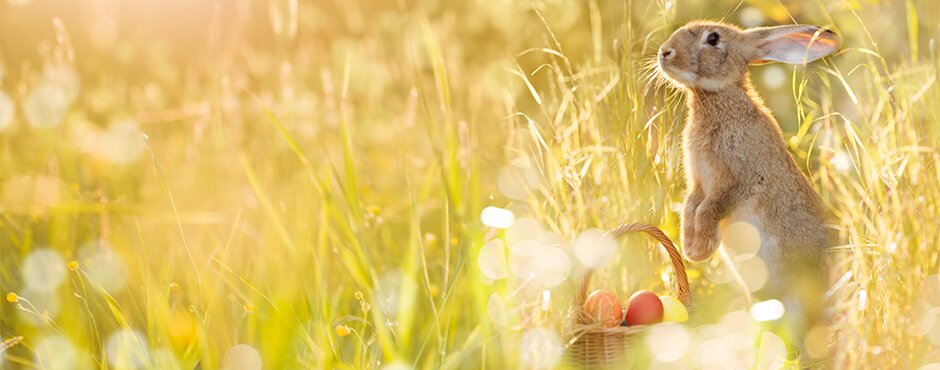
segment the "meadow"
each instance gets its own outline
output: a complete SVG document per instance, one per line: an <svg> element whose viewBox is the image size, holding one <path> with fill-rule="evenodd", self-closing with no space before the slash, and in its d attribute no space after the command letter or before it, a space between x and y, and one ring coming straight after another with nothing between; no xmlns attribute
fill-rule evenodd
<svg viewBox="0 0 940 370"><path fill-rule="evenodd" d="M6 0L0 3L0 293L0 369L492 369L565 367L566 325L588 257L608 261L591 283L626 297L639 288L672 295L675 273L660 249L647 238L631 236L605 251L596 235L625 222L653 223L678 242L679 214L685 189L680 142L686 108L681 92L658 81L651 65L660 43L687 20L714 19L746 26L804 23L830 26L844 38L840 52L804 67L772 64L751 67L752 78L780 122L791 151L831 212L831 324L809 331L803 355L838 368L940 369L940 93L937 85L940 2L928 0L455 0L341 0L127 1ZM774 278L755 254L727 247L721 256L686 266L694 305L689 322L652 326L631 352L641 368L672 369L795 368L796 341L774 334L783 312L748 296Z"/></svg>

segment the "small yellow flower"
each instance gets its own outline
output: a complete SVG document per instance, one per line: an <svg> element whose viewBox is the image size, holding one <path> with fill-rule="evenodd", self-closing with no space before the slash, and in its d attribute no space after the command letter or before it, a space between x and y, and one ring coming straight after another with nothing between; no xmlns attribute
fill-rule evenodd
<svg viewBox="0 0 940 370"><path fill-rule="evenodd" d="M15 303L18 302L19 298L14 292L8 292L6 296L6 300L11 303Z"/></svg>
<svg viewBox="0 0 940 370"><path fill-rule="evenodd" d="M170 290L173 291L177 291L179 288L180 287L178 283L174 282L171 282L169 285Z"/></svg>
<svg viewBox="0 0 940 370"><path fill-rule="evenodd" d="M373 205L366 207L366 211L373 217L377 215L381 212L381 208L377 206Z"/></svg>
<svg viewBox="0 0 940 370"><path fill-rule="evenodd" d="M75 260L72 260L67 263L68 270L74 271L78 270L80 266L79 262Z"/></svg>
<svg viewBox="0 0 940 370"><path fill-rule="evenodd" d="M351 328L345 325L338 325L335 327L335 331L338 336L343 337L347 336L352 332Z"/></svg>
<svg viewBox="0 0 940 370"><path fill-rule="evenodd" d="M436 298L440 293L440 288L435 284L431 284L428 289L429 291L430 296Z"/></svg>
<svg viewBox="0 0 940 370"><path fill-rule="evenodd" d="M244 311L249 314L253 313L255 309L254 305L250 303L245 303L243 306Z"/></svg>

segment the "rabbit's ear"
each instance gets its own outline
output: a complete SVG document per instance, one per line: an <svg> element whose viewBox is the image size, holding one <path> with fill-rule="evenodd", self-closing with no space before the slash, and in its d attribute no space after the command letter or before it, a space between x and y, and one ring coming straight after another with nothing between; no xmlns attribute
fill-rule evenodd
<svg viewBox="0 0 940 370"><path fill-rule="evenodd" d="M794 64L804 64L821 58L834 52L839 48L841 41L834 32L817 26L799 25L756 28L745 32L754 48L750 62L754 64L773 61Z"/></svg>

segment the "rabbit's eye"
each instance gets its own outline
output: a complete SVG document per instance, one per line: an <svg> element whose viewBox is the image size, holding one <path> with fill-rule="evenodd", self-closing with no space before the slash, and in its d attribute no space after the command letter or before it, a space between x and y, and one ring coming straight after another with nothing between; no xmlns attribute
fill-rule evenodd
<svg viewBox="0 0 940 370"><path fill-rule="evenodd" d="M717 33L713 32L714 33L709 34L706 40L707 43L713 46L717 46L719 42L719 36Z"/></svg>

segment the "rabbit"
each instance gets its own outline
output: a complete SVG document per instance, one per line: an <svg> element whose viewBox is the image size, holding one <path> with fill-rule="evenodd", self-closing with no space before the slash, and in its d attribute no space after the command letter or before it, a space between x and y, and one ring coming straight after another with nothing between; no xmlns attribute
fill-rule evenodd
<svg viewBox="0 0 940 370"><path fill-rule="evenodd" d="M835 33L817 26L797 25L744 29L728 24L704 21L690 23L675 31L659 49L657 69L667 80L684 91L689 114L683 133L683 152L687 183L687 192L681 217L681 240L685 257L692 262L701 261L712 255L719 246L721 225L743 221L757 229L762 240L758 255L767 265L770 278L765 291L784 302L788 322L792 321L791 335L796 342L802 342L802 335L822 314L821 304L828 278L826 254L830 241L821 199L789 153L778 123L751 84L747 65L768 62L803 64L831 54L839 48L841 41Z"/></svg>

